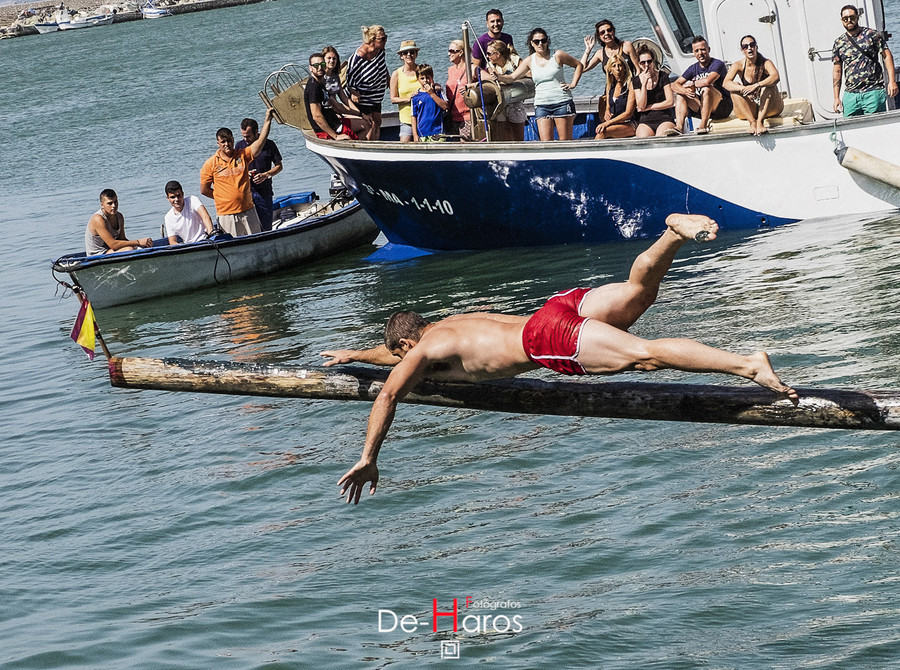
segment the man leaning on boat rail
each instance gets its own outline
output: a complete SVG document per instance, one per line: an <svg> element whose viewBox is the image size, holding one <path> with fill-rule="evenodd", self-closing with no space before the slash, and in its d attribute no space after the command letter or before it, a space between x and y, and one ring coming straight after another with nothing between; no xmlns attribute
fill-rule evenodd
<svg viewBox="0 0 900 670"><path fill-rule="evenodd" d="M124 224L124 216L118 210L118 198L116 192L109 187L100 193L100 209L90 218L85 231L85 251L88 256L98 255L122 251L130 251L140 248L153 246L151 238L142 238L134 240L127 239Z"/></svg>

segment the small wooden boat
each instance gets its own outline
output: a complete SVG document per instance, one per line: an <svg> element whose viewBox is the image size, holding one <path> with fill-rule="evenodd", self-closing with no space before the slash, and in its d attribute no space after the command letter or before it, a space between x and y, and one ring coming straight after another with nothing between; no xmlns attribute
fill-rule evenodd
<svg viewBox="0 0 900 670"><path fill-rule="evenodd" d="M53 273L68 273L74 285L81 288L95 307L100 308L129 303L261 275L315 261L355 247L373 242L379 232L373 221L356 201L342 192L326 203L317 203L315 192L305 192L276 199L274 230L236 238L227 235L189 244L170 245L166 238L155 240L153 248L91 256L83 252L62 256L52 263Z"/></svg>

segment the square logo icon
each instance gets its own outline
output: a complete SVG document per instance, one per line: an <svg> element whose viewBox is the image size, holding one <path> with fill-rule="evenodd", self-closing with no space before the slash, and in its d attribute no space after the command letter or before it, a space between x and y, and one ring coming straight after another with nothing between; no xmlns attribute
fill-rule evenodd
<svg viewBox="0 0 900 670"><path fill-rule="evenodd" d="M441 659L460 659L460 645L459 641L453 640L451 641L441 641L441 645L440 649Z"/></svg>

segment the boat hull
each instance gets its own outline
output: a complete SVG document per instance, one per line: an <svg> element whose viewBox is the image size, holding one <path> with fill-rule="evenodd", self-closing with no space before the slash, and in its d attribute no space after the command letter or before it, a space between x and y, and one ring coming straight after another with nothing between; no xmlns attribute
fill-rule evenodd
<svg viewBox="0 0 900 670"><path fill-rule="evenodd" d="M832 135L850 146L888 160L900 154L900 111L878 115L776 130L758 139L741 132L667 138L594 141L401 145L397 143L327 142L306 133L307 146L335 170L392 243L439 250L479 249L576 243L589 244L656 236L664 229L666 216L673 212L707 214L724 228L749 229L779 225L808 218L889 211L900 206L898 189L841 168L835 156Z"/></svg>
<svg viewBox="0 0 900 670"><path fill-rule="evenodd" d="M61 22L57 25L59 30L72 30L113 24L114 17L111 13L110 15L89 17L85 19L65 22Z"/></svg>
<svg viewBox="0 0 900 670"><path fill-rule="evenodd" d="M66 255L53 263L53 271L68 273L85 292L93 305L98 308L130 303L215 285L295 267L306 262L311 262L373 241L379 230L358 203L353 202L331 214L309 219L271 231L214 243L206 240L190 244L174 245L84 258L83 254Z"/></svg>
<svg viewBox="0 0 900 670"><path fill-rule="evenodd" d="M55 23L38 23L34 24L34 28L36 29L39 34L46 34L59 31L59 24L54 22Z"/></svg>

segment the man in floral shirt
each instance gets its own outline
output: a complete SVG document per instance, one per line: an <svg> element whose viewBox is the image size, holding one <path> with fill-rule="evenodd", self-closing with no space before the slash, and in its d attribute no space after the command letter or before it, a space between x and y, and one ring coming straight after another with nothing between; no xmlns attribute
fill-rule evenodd
<svg viewBox="0 0 900 670"><path fill-rule="evenodd" d="M834 112L842 112L845 117L887 111L883 71L879 59L879 55L883 58L888 74L887 96L893 97L897 95L898 87L895 79L893 58L881 32L859 26L858 9L852 5L845 5L841 11L841 19L846 31L836 39L833 48ZM844 80L844 94L842 99L840 94L842 79Z"/></svg>

